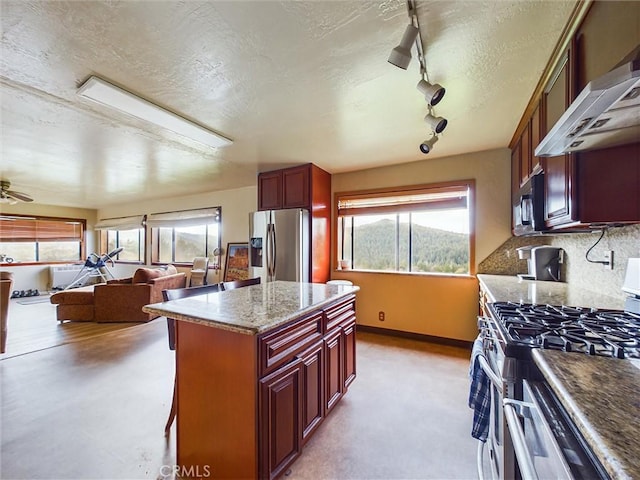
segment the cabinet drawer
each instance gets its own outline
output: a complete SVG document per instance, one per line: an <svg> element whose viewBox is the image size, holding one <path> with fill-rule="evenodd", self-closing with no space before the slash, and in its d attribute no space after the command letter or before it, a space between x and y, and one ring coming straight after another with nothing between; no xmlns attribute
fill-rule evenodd
<svg viewBox="0 0 640 480"><path fill-rule="evenodd" d="M304 350L313 343L322 338L322 322L323 316L321 311L319 311L294 321L290 324L274 332L269 333L259 339L260 371L260 377L273 371L279 366L289 362L297 354Z"/></svg>
<svg viewBox="0 0 640 480"><path fill-rule="evenodd" d="M350 319L355 319L355 295L351 295L345 300L336 305L330 307L325 310L325 333L329 332L336 327Z"/></svg>

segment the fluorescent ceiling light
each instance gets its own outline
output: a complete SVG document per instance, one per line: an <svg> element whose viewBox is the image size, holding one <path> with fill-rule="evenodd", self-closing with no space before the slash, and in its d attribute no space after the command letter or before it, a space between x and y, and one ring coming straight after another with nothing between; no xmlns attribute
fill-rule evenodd
<svg viewBox="0 0 640 480"><path fill-rule="evenodd" d="M77 92L79 96L86 98L105 106L110 107L143 120L159 126L208 146L215 147L222 147L232 144L231 140L162 108L127 91L113 85L95 76L90 76L80 87Z"/></svg>

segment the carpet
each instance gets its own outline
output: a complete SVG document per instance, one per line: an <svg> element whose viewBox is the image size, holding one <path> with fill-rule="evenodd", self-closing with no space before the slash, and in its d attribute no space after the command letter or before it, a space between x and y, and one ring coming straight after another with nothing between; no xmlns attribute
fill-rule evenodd
<svg viewBox="0 0 640 480"><path fill-rule="evenodd" d="M25 305L41 303L49 302L50 300L50 295L38 295L40 296L27 297L19 298L16 303L23 305Z"/></svg>

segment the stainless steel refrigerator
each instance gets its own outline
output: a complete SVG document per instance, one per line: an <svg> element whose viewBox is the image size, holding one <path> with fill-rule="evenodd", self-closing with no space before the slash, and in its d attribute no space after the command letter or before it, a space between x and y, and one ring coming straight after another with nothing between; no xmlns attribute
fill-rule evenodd
<svg viewBox="0 0 640 480"><path fill-rule="evenodd" d="M249 272L250 278L259 277L265 282L276 280L310 282L310 252L309 211L302 209L288 209L254 212L250 214L249 251Z"/></svg>

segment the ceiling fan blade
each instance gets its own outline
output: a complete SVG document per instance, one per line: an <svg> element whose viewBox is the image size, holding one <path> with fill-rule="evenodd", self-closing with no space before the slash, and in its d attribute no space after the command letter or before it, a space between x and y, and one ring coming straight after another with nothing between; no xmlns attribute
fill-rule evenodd
<svg viewBox="0 0 640 480"><path fill-rule="evenodd" d="M20 192L12 191L5 191L6 195L9 197L25 202L31 202L34 200L28 195Z"/></svg>

